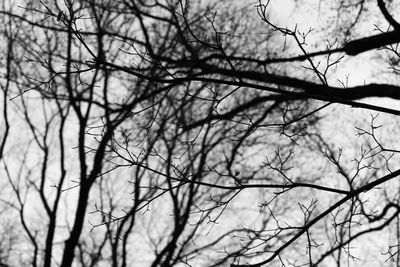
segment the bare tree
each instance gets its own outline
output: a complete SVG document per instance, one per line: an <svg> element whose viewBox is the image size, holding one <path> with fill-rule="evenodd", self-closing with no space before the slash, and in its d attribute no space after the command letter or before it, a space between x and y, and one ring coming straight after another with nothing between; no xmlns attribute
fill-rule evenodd
<svg viewBox="0 0 400 267"><path fill-rule="evenodd" d="M333 33L327 41L318 40L313 48L309 48L314 30L303 31L299 26L281 25L274 21L268 0L242 6L222 1L188 1L34 0L18 5L7 0L1 8L3 49L0 63L4 70L1 77L2 102L0 155L3 190L1 206L7 219L0 242L0 265L73 266L304 266L356 264L368 260L368 255L357 252L355 248L376 252L377 262L399 265L399 191L396 140L389 132L400 110L387 106L385 101L369 102L370 97L400 99L399 87L393 81L398 73L399 25L391 11L392 1L319 1L337 12L335 28L329 22L319 30ZM351 86L345 81L336 82L335 72L348 58L356 59L366 52L376 55L375 62L390 65L389 80ZM376 18L375 33L362 34L366 16ZM305 1L296 1L298 13L302 10ZM380 239L376 244L365 241L367 237ZM340 121L342 116L354 116L355 120Z"/></svg>

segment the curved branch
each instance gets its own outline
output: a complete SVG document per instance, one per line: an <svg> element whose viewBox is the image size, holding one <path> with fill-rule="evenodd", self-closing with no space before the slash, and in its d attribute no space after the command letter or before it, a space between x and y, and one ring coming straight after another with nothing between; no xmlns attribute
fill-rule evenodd
<svg viewBox="0 0 400 267"><path fill-rule="evenodd" d="M385 18L390 24L394 29L398 30L400 29L400 25L390 14L387 9L385 5L384 0L377 0L377 3L379 8L381 12L384 16Z"/></svg>
<svg viewBox="0 0 400 267"><path fill-rule="evenodd" d="M264 265L270 262L274 259L279 256L280 253L299 238L311 228L315 224L339 207L354 197L362 193L370 190L379 185L399 176L400 174L400 168L398 170L380 178L359 188L352 191L347 195L338 201L333 205L317 216L308 223L302 227L300 231L296 234L289 240L280 247L267 259L258 263L254 264L231 264L231 267L259 267Z"/></svg>

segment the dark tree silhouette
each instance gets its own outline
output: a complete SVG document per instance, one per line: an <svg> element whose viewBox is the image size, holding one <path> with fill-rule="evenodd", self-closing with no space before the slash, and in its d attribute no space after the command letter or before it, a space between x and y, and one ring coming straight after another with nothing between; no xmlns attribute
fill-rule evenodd
<svg viewBox="0 0 400 267"><path fill-rule="evenodd" d="M0 151L2 192L0 210L3 214L0 244L0 266L324 266L365 264L373 254L378 263L396 266L400 264L399 174L396 123L400 110L393 103L400 98L400 88L397 84L399 57L397 44L400 40L399 25L393 14L395 2L379 0L319 2L337 12L333 19L328 11L320 11L328 24L318 29L329 34L328 40L318 39L313 46L313 29L303 32L299 26L279 25L273 18L269 1L238 3L219 1L152 0L148 1L102 0L33 0L20 3L6 0L1 7L1 114ZM389 64L391 69L374 82L350 86L335 76L346 61L360 58L367 53L374 56L371 60L382 65ZM307 15L303 9L309 1L296 1L296 13ZM365 31L373 26L379 32ZM370 242L365 238L374 238L380 242Z"/></svg>

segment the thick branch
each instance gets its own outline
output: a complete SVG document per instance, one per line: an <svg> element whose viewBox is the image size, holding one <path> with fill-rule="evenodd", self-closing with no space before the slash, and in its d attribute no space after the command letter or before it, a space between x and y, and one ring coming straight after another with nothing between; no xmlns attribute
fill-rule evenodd
<svg viewBox="0 0 400 267"><path fill-rule="evenodd" d="M399 30L400 29L400 25L390 14L387 9L385 5L384 0L377 0L378 7L379 7L381 12L384 16L385 18L390 24L392 26L397 30Z"/></svg>

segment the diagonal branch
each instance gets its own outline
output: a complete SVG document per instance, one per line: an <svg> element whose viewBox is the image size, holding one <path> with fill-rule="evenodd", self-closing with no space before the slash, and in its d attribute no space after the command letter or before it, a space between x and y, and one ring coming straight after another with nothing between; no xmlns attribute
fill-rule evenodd
<svg viewBox="0 0 400 267"><path fill-rule="evenodd" d="M385 5L384 0L377 0L377 3L379 8L381 12L384 16L385 18L390 24L394 29L398 30L400 29L400 25L390 14L387 9Z"/></svg>

